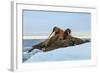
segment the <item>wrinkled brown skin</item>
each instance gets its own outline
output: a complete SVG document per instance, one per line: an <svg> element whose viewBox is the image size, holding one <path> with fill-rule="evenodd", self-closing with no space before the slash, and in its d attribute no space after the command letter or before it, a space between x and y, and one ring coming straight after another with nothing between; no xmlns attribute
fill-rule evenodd
<svg viewBox="0 0 100 73"><path fill-rule="evenodd" d="M47 46L46 47L44 43L45 41L31 47L33 48L28 51L30 52L34 49L36 48L41 50L45 52L59 48L64 47L68 47L69 45L72 46L74 45L73 41L68 40L70 39L62 40L56 40L56 37L55 36L51 37L51 38L49 43L51 43ZM55 41L54 42L54 40L55 40Z"/></svg>
<svg viewBox="0 0 100 73"><path fill-rule="evenodd" d="M74 45L78 45L83 43L85 42L81 39L76 37L71 36L71 30L69 28L65 30L64 35L64 39L70 39L68 40L73 41Z"/></svg>
<svg viewBox="0 0 100 73"><path fill-rule="evenodd" d="M52 43L53 42L54 42L58 40L63 40L64 36L63 38L64 34L64 31L61 29L55 26L53 29L52 33L51 34L53 33L54 31L54 35L50 38L51 35L49 37L50 39L48 39L44 42L45 46L46 47L50 46Z"/></svg>
<svg viewBox="0 0 100 73"><path fill-rule="evenodd" d="M39 49L45 52L48 51L60 48L71 46L78 45L84 43L85 43L82 39L74 37L71 36L71 30L69 29L67 29L64 31L61 29L57 27L54 27L52 33L51 34L54 32L55 33L54 36L51 37L51 38L44 41L36 45L34 45L33 44L32 49L31 49L27 52L31 52L33 49L37 48L35 49Z"/></svg>
<svg viewBox="0 0 100 73"><path fill-rule="evenodd" d="M53 42L54 44L55 42L55 41L59 40L63 40L64 36L63 38L64 34L64 31L61 29L55 26L53 29L53 30L50 35L49 38L51 39L48 39L43 42L39 43L40 44L34 45L32 46L32 50L31 48L28 52L30 52L35 48L39 49L44 51L42 48L45 48L45 50L46 52L46 48L47 48L51 46ZM53 32L54 32L54 35L50 38L50 37Z"/></svg>
<svg viewBox="0 0 100 73"><path fill-rule="evenodd" d="M60 48L67 47L70 45L71 46L73 46L74 45L72 41L68 40L60 40L56 41L52 44L44 49L43 51L46 51L44 52L48 51Z"/></svg>

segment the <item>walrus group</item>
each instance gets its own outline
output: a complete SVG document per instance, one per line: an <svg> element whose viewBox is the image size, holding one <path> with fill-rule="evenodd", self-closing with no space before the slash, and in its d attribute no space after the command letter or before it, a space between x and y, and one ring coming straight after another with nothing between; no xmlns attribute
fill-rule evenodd
<svg viewBox="0 0 100 73"><path fill-rule="evenodd" d="M51 50L58 49L58 48L68 47L68 46L75 46L75 45L83 44L83 43L90 42L90 40L84 40L76 37L74 37L71 35L71 29L68 28L65 31L55 26L53 29L52 33L50 35L48 39L45 40L46 40L40 43L32 46L32 48L28 52L31 52L32 50L34 50L34 49L38 49L43 51L46 52ZM53 33L54 33L54 34ZM52 34L53 34L53 35ZM51 36L52 35L52 36Z"/></svg>

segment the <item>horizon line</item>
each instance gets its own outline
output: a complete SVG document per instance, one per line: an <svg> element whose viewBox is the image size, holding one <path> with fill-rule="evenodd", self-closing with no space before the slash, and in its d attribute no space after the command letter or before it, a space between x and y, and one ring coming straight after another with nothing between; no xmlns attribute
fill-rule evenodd
<svg viewBox="0 0 100 73"><path fill-rule="evenodd" d="M21 38L26 39L47 39L49 37L47 36L24 36ZM76 36L74 37L83 38L91 38L91 36Z"/></svg>

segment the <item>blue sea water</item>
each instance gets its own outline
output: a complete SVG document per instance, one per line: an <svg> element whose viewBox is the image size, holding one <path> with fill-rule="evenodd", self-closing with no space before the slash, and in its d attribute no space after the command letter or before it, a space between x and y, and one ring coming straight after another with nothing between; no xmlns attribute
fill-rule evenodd
<svg viewBox="0 0 100 73"><path fill-rule="evenodd" d="M29 57L30 59L31 54L29 54L31 53L27 54L27 51L32 48L32 46L37 44L45 40L43 39L23 39L23 50L22 48L23 52L23 62L27 60Z"/></svg>
<svg viewBox="0 0 100 73"><path fill-rule="evenodd" d="M31 47L31 46L39 43L43 40L40 39L23 39L23 47Z"/></svg>

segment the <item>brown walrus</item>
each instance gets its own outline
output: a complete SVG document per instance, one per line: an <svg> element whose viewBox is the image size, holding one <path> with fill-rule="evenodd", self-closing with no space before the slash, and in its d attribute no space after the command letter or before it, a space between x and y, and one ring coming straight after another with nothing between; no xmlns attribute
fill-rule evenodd
<svg viewBox="0 0 100 73"><path fill-rule="evenodd" d="M59 48L71 46L78 45L86 42L90 42L88 41L84 41L81 39L76 37L72 37L71 34L71 30L69 28L64 31L61 29L57 27L54 27L52 33L51 34L54 32L55 33L54 36L50 37L52 35L48 36L51 38L46 40L45 41L40 43L36 45L34 45L33 44L32 49L31 49L27 52L31 52L33 49L37 48L35 49L39 49L43 51L48 51L53 50Z"/></svg>
<svg viewBox="0 0 100 73"><path fill-rule="evenodd" d="M64 39L70 39L68 40L73 41L74 45L78 45L83 43L85 42L81 39L76 37L71 36L71 31L68 27L68 29L66 29L64 35Z"/></svg>
<svg viewBox="0 0 100 73"><path fill-rule="evenodd" d="M31 49L27 52L30 52L35 48L42 50L44 49L42 48L49 48L47 47L51 46L51 44L58 40L63 40L64 36L64 31L61 29L55 26L53 29L53 30L50 35L48 39L36 45L34 45L33 44L32 49ZM51 38L50 36L54 33L54 34Z"/></svg>
<svg viewBox="0 0 100 73"><path fill-rule="evenodd" d="M65 47L78 45L86 42L89 42L89 40L83 40L79 38L71 36L71 30L69 28L65 30L63 40L55 40L57 41L53 42L52 43L50 46L46 47L45 46L45 51L53 50L54 49L61 48Z"/></svg>
<svg viewBox="0 0 100 73"><path fill-rule="evenodd" d="M46 46L44 47L47 47L51 45L53 41L54 42L58 40L63 40L64 38L64 31L61 29L55 26L53 29L53 30L49 36L50 37L46 40L45 40L43 44ZM54 34L51 38L50 36L54 33Z"/></svg>

